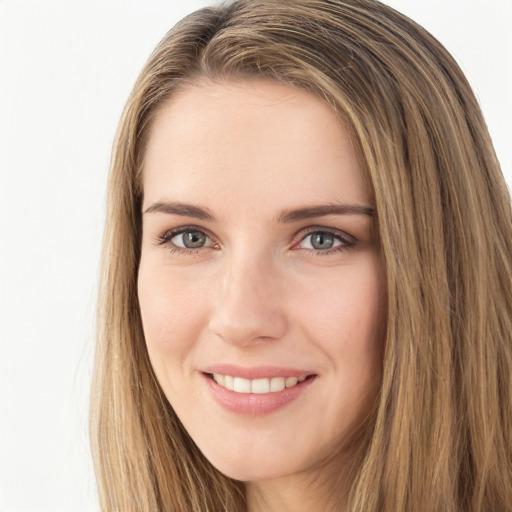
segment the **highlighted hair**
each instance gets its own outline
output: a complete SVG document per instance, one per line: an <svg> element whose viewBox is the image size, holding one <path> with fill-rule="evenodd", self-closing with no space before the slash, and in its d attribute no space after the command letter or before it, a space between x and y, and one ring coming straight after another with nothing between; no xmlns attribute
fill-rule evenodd
<svg viewBox="0 0 512 512"><path fill-rule="evenodd" d="M91 436L102 511L145 512L165 511L236 512L246 510L243 484L224 477L204 458L181 425L157 383L146 352L137 299L137 276L141 239L141 173L145 144L152 119L167 97L197 79L267 78L310 91L328 103L348 129L372 187L387 278L388 325L381 391L351 487L347 512L512 512L512 219L510 198L477 101L459 67L438 41L411 20L375 0L240 0L197 11L178 23L158 45L135 84L119 125L111 163L98 314L98 339L91 409Z"/></svg>

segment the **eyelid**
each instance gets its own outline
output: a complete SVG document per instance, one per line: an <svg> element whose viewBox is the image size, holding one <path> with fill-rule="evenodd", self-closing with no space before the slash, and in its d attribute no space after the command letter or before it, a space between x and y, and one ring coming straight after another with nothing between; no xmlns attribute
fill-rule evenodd
<svg viewBox="0 0 512 512"><path fill-rule="evenodd" d="M294 238L296 240L295 245L304 240L308 236L315 233L328 233L338 237L348 244L354 244L358 242L357 238L344 231L339 229L322 226L313 226L303 229L296 234Z"/></svg>
<svg viewBox="0 0 512 512"><path fill-rule="evenodd" d="M172 245L176 249L182 249L185 251L192 251L197 250L202 248L192 249L182 248L171 243L171 239L176 236L189 231L197 231L202 233L208 238L212 241L212 245L206 246L215 248L219 246L219 244L214 236L206 229L202 227L194 225L184 225L166 230L163 234L157 235L156 240L157 245L163 245L168 244Z"/></svg>
<svg viewBox="0 0 512 512"><path fill-rule="evenodd" d="M296 236L301 237L292 245L292 250L300 251L304 251L304 253L315 257L320 256L327 256L339 253L353 249L358 244L358 240L353 236L341 230L322 226L313 226L300 231ZM316 233L327 233L332 235L341 243L330 248L322 249L307 248L300 247L300 244L309 236Z"/></svg>
<svg viewBox="0 0 512 512"><path fill-rule="evenodd" d="M324 226L312 226L304 228L297 232L293 238L292 249L308 251L313 253L326 255L340 250L349 249L358 243L357 238L342 230ZM216 238L208 229L195 225L182 225L174 228L168 229L162 234L156 237L156 245L170 245L173 250L191 253L208 248L219 249L220 245ZM301 242L314 233L327 233L331 234L341 241L342 245L335 246L329 249L317 250L297 247ZM188 231L198 231L204 234L213 244L197 248L184 248L177 246L171 242L172 238Z"/></svg>

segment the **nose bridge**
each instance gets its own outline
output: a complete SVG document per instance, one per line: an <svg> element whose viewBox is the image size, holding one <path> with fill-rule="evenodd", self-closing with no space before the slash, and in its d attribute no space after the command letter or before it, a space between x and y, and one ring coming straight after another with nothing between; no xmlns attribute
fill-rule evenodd
<svg viewBox="0 0 512 512"><path fill-rule="evenodd" d="M282 295L284 290L279 286L280 278L280 270L271 255L261 252L248 254L244 250L231 255L223 263L221 281L211 319L210 328L214 333L230 343L242 344L265 339L276 339L282 337L287 329L285 306Z"/></svg>

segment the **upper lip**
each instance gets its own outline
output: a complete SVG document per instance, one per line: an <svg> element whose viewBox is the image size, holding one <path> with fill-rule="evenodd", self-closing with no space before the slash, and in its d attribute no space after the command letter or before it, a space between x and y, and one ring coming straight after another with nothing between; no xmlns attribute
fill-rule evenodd
<svg viewBox="0 0 512 512"><path fill-rule="evenodd" d="M310 370L267 365L248 367L244 367L227 363L225 364L217 364L203 368L202 373L227 375L251 380L263 378L284 377L305 377L311 375L315 375L315 372Z"/></svg>

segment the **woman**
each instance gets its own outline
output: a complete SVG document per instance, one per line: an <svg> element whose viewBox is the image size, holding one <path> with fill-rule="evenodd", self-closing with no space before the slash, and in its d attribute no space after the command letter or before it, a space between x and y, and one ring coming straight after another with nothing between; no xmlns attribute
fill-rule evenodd
<svg viewBox="0 0 512 512"><path fill-rule="evenodd" d="M92 440L103 511L241 511L286 510L499 512L512 510L512 269L512 217L508 193L476 100L458 66L437 41L410 20L378 2L366 0L286 2L243 0L196 12L179 23L159 44L137 81L121 120L113 156L104 247L95 382L92 405Z"/></svg>

